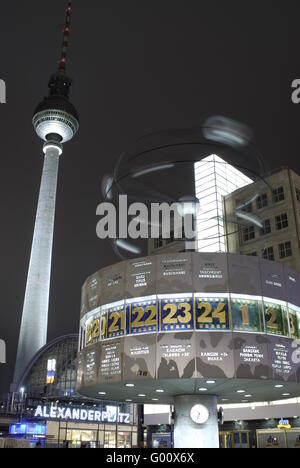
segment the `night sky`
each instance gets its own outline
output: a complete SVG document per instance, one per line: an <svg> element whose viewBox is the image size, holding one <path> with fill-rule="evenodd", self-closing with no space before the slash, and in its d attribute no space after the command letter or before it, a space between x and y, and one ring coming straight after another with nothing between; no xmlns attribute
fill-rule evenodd
<svg viewBox="0 0 300 468"><path fill-rule="evenodd" d="M200 125L207 116L222 114L248 124L255 131L257 145L272 169L285 164L300 173L299 151L300 147L300 107L291 102L291 82L300 76L299 42L300 38L299 18L300 6L299 0L284 2L249 0L126 0L74 0L68 72L74 79L72 100L78 109L81 121L80 133L65 148L60 167L54 245L48 338L78 331L81 287L86 278L95 271L117 260L108 243L96 238L96 208L101 199L101 177L111 171L119 154L142 135L162 129L181 128ZM1 278L0 338L6 340L8 347L8 364L0 368L0 395L7 390L12 378L43 160L40 141L34 133L31 123L34 108L47 92L48 80L58 61L65 15L66 0L19 0L14 2L1 1L0 56L0 77L7 83L7 105L0 105L0 187L1 213L0 272Z"/></svg>

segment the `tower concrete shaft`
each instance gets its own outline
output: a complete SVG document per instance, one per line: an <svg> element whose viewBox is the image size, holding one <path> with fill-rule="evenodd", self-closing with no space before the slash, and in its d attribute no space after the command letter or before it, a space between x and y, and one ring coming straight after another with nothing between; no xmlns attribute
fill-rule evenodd
<svg viewBox="0 0 300 468"><path fill-rule="evenodd" d="M47 340L49 297L54 226L59 160L62 151L61 146L49 144L45 146L45 157L36 218L25 296L18 347L14 378L14 383L18 384L26 367L37 351L46 344Z"/></svg>

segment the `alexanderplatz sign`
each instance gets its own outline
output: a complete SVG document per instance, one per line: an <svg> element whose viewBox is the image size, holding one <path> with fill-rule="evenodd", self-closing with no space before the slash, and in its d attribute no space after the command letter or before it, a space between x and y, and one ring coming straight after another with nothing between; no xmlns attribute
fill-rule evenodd
<svg viewBox="0 0 300 468"><path fill-rule="evenodd" d="M117 407L113 407L107 406L106 411L102 411L94 409L89 409L66 407L59 406L57 407L53 407L43 406L39 405L35 411L34 417L52 420L60 420L64 421L69 420L79 422L111 423L130 424L131 422L131 415L128 413L123 413L119 412Z"/></svg>

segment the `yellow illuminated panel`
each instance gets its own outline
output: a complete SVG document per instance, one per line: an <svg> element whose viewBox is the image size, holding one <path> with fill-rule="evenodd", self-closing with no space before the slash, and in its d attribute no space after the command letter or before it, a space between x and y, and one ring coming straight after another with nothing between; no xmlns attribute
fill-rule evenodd
<svg viewBox="0 0 300 468"><path fill-rule="evenodd" d="M144 301L133 303L127 305L127 322L128 326L127 330L128 334L137 334L146 333L157 332L158 328L157 324L158 320L157 301L155 300L148 300Z"/></svg>
<svg viewBox="0 0 300 468"><path fill-rule="evenodd" d="M299 327L300 325L299 316L298 316L296 311L289 307L289 312L288 310L289 316L289 321L291 338L295 339L299 339L300 337L300 332Z"/></svg>
<svg viewBox="0 0 300 468"><path fill-rule="evenodd" d="M289 336L288 314L287 307L274 302L273 303L264 301L265 316L266 330L268 334L272 334L285 336Z"/></svg>
<svg viewBox="0 0 300 468"><path fill-rule="evenodd" d="M100 319L98 318L96 318L88 322L86 330L86 345L89 345L94 343L98 341L99 340L100 332Z"/></svg>
<svg viewBox="0 0 300 468"><path fill-rule="evenodd" d="M193 298L187 298L183 297L181 298L167 298L159 300L160 320L160 331L164 332L165 331L194 331L194 315Z"/></svg>
<svg viewBox="0 0 300 468"><path fill-rule="evenodd" d="M229 307L227 298L195 298L195 321L197 330L229 330Z"/></svg>
<svg viewBox="0 0 300 468"><path fill-rule="evenodd" d="M231 311L232 317L233 329L237 331L260 332L264 332L263 318L262 313L262 302L260 301L248 299L237 299L233 298L231 301Z"/></svg>
<svg viewBox="0 0 300 468"><path fill-rule="evenodd" d="M230 331L232 326L233 331L242 331L252 333L264 333L300 339L300 311L299 307L278 300L253 296L245 296L237 294L225 295L218 293L206 295L201 293L183 295L177 294L144 297L102 306L101 314L95 310L93 315L81 324L84 330L83 338L86 346L102 340L117 338L126 335L133 336L141 334L188 331ZM53 377L49 375L49 383Z"/></svg>
<svg viewBox="0 0 300 468"><path fill-rule="evenodd" d="M101 340L104 340L106 338L107 334L107 312L103 313L102 312L100 319L100 324Z"/></svg>
<svg viewBox="0 0 300 468"><path fill-rule="evenodd" d="M124 305L120 306L119 306L108 309L107 314L107 324L105 338L112 338L122 336L125 334L125 320Z"/></svg>

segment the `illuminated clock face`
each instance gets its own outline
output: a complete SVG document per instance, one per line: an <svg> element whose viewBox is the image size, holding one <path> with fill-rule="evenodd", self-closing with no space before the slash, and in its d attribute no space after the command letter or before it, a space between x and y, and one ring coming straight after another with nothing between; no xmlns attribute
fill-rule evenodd
<svg viewBox="0 0 300 468"><path fill-rule="evenodd" d="M208 410L205 406L198 404L191 409L190 416L193 422L200 425L203 424L205 424L208 420L210 415Z"/></svg>

